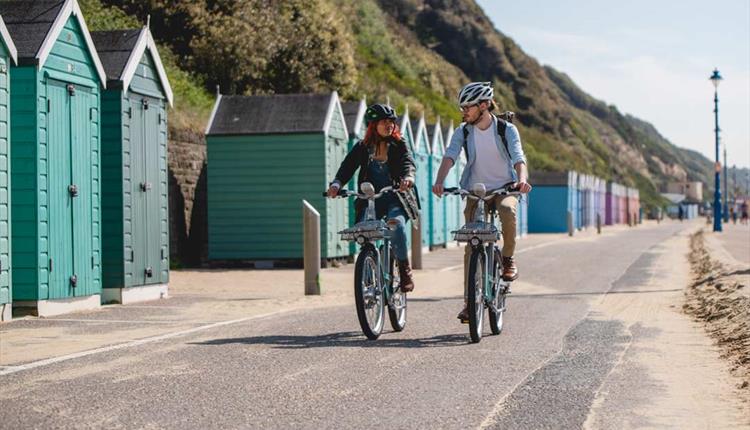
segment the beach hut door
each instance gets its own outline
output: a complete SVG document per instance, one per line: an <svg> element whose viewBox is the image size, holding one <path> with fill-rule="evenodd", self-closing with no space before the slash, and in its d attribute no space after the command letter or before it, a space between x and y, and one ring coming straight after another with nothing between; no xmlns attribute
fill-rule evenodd
<svg viewBox="0 0 750 430"><path fill-rule="evenodd" d="M93 161L95 157L92 110L96 105L96 95L88 88L50 80L48 84L47 129L49 229L49 285L48 298L91 295L96 292L93 284L95 263L94 259L93 212Z"/></svg>
<svg viewBox="0 0 750 430"><path fill-rule="evenodd" d="M132 109L131 128L131 185L132 189L133 273L137 285L158 283L160 279L161 262L160 231L160 191L159 180L160 166L159 141L161 130L160 104L158 100L133 93L130 97L130 105Z"/></svg>

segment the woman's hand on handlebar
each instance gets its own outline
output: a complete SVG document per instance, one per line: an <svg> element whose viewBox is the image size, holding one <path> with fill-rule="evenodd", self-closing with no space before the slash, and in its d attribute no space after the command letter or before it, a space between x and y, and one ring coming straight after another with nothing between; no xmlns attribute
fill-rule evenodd
<svg viewBox="0 0 750 430"><path fill-rule="evenodd" d="M332 183L329 187L327 191L327 194L329 198L333 198L337 196L339 191L340 187L337 183Z"/></svg>
<svg viewBox="0 0 750 430"><path fill-rule="evenodd" d="M404 192L405 192L412 188L414 184L414 182L412 178L404 178L400 181L399 190L399 191Z"/></svg>

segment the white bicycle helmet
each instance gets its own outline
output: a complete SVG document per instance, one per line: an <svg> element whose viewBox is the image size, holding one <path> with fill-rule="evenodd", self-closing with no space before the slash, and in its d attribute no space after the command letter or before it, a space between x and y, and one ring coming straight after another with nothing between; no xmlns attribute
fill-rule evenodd
<svg viewBox="0 0 750 430"><path fill-rule="evenodd" d="M459 107L469 106L483 101L492 100L494 92L491 82L472 82L463 87L459 93L458 97Z"/></svg>

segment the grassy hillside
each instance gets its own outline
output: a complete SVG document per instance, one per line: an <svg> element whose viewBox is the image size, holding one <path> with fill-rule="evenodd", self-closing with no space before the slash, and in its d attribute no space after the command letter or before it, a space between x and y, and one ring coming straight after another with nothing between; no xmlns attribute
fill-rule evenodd
<svg viewBox="0 0 750 430"><path fill-rule="evenodd" d="M439 117L458 122L460 118L454 99L460 86L471 80L493 80L501 108L516 111L533 178L533 171L574 169L638 187L647 207L665 203L656 191L668 181L689 179L710 182L712 163L698 154L675 147L646 122L627 115L585 93L565 74L542 65L522 51L515 42L497 30L475 2L462 0L287 0L271 2L264 0L111 0L83 0L84 10L93 28L102 29L139 25L149 15L176 94L173 127L200 130L205 123L212 103L213 87L220 85L223 93L244 94L301 92L336 89L347 99L365 97L370 101L391 101L400 111L408 104L411 113L424 113L430 122Z"/></svg>

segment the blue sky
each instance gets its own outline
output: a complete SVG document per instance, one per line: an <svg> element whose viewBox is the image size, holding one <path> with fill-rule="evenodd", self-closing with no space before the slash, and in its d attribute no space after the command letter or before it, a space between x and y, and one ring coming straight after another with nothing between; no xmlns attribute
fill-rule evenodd
<svg viewBox="0 0 750 430"><path fill-rule="evenodd" d="M617 106L621 111L651 122L662 135L678 146L696 150L714 160L713 87L708 79L716 66L725 79L719 86L721 142L727 146L728 164L750 168L750 0L717 0L709 2L666 0L599 1L587 0L566 1L534 0L517 1L477 0L480 5L501 32L515 40L528 55L567 74L584 90L595 97Z"/></svg>

